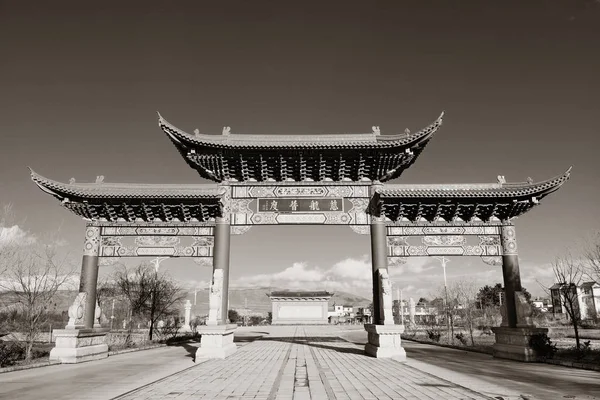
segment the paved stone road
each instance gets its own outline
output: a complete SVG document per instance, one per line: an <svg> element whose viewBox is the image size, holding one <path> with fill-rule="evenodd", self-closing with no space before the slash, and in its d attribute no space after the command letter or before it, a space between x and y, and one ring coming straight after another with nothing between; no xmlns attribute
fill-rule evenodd
<svg viewBox="0 0 600 400"><path fill-rule="evenodd" d="M239 349L237 353L224 360L212 360L125 395L121 399L242 399L289 400L322 399L490 399L488 397L398 362L391 360L376 359L365 356L362 348L336 336L335 331L314 327L270 327L271 334Z"/></svg>

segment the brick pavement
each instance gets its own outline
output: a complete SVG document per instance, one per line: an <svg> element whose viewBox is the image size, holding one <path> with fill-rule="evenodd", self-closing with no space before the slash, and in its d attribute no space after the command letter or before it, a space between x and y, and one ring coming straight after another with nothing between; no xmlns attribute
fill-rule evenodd
<svg viewBox="0 0 600 400"><path fill-rule="evenodd" d="M233 355L224 360L211 360L120 397L118 399L216 399L253 399L276 400L340 399L490 399L488 397L393 360L377 359L365 356L363 348L337 337L334 331L317 327L271 327L269 335L242 347Z"/></svg>

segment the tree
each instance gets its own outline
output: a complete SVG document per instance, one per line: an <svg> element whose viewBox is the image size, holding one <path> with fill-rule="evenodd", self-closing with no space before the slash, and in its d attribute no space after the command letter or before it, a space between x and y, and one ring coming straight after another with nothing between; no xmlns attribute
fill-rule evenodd
<svg viewBox="0 0 600 400"><path fill-rule="evenodd" d="M600 231L597 231L587 242L584 246L584 255L586 266L586 272L589 277L596 282L600 282Z"/></svg>
<svg viewBox="0 0 600 400"><path fill-rule="evenodd" d="M501 283L497 283L492 287L486 284L484 287L480 288L477 297L478 302L477 307L481 309L491 308L498 307L502 305L501 303L504 296L504 288ZM528 303L531 303L531 294L523 286L522 291Z"/></svg>
<svg viewBox="0 0 600 400"><path fill-rule="evenodd" d="M136 315L150 321L149 340L152 340L156 324L159 320L179 314L179 308L180 304L186 297L179 286L166 274L158 274L152 265L145 264L141 264L132 273L125 266L115 272L114 277L115 284L119 291L129 302L132 315Z"/></svg>
<svg viewBox="0 0 600 400"><path fill-rule="evenodd" d="M13 223L15 219L11 204L2 206L0 210L0 276L3 276L7 269L9 264L8 262L1 262L4 260L8 261L13 258L14 254L18 248L17 238L15 234L19 232L20 228Z"/></svg>
<svg viewBox="0 0 600 400"><path fill-rule="evenodd" d="M504 291L502 284L498 283L493 286L485 285L484 287L480 288L477 296L478 300L478 304L479 308L483 309L496 307L500 306L500 301L501 295Z"/></svg>
<svg viewBox="0 0 600 400"><path fill-rule="evenodd" d="M231 309L229 310L228 311L228 318L231 323L237 323L240 318L240 315L237 310Z"/></svg>
<svg viewBox="0 0 600 400"><path fill-rule="evenodd" d="M472 345L474 346L474 337L473 333L475 325L477 302L478 291L474 282L469 280L460 280L453 282L449 291L452 293L458 304L462 306L461 312L464 323L469 333Z"/></svg>
<svg viewBox="0 0 600 400"><path fill-rule="evenodd" d="M16 309L21 313L21 325L19 330L25 333L25 340L26 344L25 355L27 360L31 360L33 344L43 325L49 317L49 308L56 293L72 279L75 265L69 261L68 256L58 257L56 246L35 242L26 244L16 244L10 252L4 254L0 261L2 274L0 278L0 288L9 292L14 299L13 303L17 305Z"/></svg>
<svg viewBox="0 0 600 400"><path fill-rule="evenodd" d="M553 272L555 277L556 283L550 290L554 290L555 295L559 295L560 303L565 310L569 318L574 329L577 349L581 348L578 329L580 324L581 317L579 307L579 300L578 289L582 282L584 276L585 270L584 266L581 261L574 259L569 251L563 256L556 257L552 265Z"/></svg>

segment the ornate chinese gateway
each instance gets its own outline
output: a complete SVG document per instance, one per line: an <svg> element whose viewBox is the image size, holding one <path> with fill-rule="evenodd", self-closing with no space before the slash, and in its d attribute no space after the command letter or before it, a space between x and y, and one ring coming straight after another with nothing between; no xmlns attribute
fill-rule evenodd
<svg viewBox="0 0 600 400"><path fill-rule="evenodd" d="M527 338L543 329L532 326L521 310L521 287L514 220L538 204L544 197L558 189L569 177L570 169L561 175L542 182L507 183L501 175L494 183L480 184L403 185L383 183L399 176L412 165L442 124L443 113L430 125L418 132L384 136L376 126L370 133L331 135L258 135L234 134L227 126L220 135L189 134L172 125L159 115L159 126L187 162L200 176L217 183L190 185L168 184L128 184L106 183L101 175L94 183L56 182L31 171L32 180L45 192L57 198L64 207L87 221L84 244L80 291L85 303L80 328L93 331L96 308L96 286L99 265L109 264L122 257L153 256L189 257L199 264L213 267L209 322L203 330L198 357L225 357L235 351L233 339L234 326L227 322L230 235L246 233L253 225L303 224L318 225L347 225L357 234L371 234L372 251L374 323L364 326L369 333L368 354L378 357L405 358L399 339L404 327L393 325L387 284L388 266L400 264L414 256L478 256L488 264L502 266L506 291L505 318L501 327L496 328L495 356L532 361L535 357Z"/></svg>

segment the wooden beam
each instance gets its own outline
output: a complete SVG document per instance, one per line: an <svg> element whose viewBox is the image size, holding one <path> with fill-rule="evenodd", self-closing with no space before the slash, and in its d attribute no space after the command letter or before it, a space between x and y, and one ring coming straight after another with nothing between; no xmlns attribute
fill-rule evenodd
<svg viewBox="0 0 600 400"><path fill-rule="evenodd" d="M281 181L286 181L288 177L287 163L285 159L281 153L279 156L280 171L280 175Z"/></svg>
<svg viewBox="0 0 600 400"><path fill-rule="evenodd" d="M307 178L306 160L303 156L303 152L299 152L299 166L300 180L303 181Z"/></svg>

